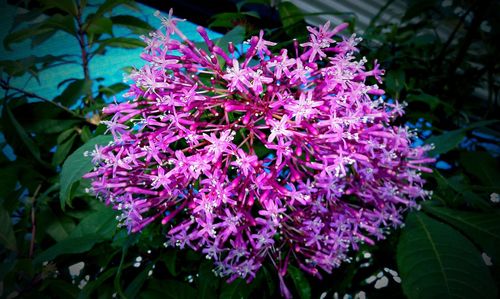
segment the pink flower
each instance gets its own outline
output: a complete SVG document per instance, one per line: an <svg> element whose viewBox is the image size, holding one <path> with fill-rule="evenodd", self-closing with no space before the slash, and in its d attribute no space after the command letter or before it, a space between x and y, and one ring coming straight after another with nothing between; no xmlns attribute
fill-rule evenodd
<svg viewBox="0 0 500 299"><path fill-rule="evenodd" d="M232 59L210 39L202 28L198 29L209 52L197 48L176 26L177 20L171 14L161 22L165 31L157 31L145 39L148 44L142 56L148 63L129 77L134 81L127 95L133 98L130 102L110 105L102 111L113 116L105 122L115 141L90 153L95 168L84 177L91 179L93 193L122 213L118 220L132 232L138 232L155 220L169 227L166 245L198 250L214 261L215 273L232 281L239 277L252 280L266 259L271 260L279 276L282 296L291 297L283 278L290 263L307 273L320 278L320 271L330 272L348 258L349 251L358 249L360 242L371 244L385 237L386 227L401 227L403 212L418 205L416 201L429 195L419 172L431 171L425 164L434 161L425 156L430 147L411 147L411 135L407 128L392 125L391 121L404 113L404 105L371 99L370 95L384 93L379 87L365 84L369 76L380 82L383 72L375 62L373 70L366 70L364 61L356 58L358 38L354 36L335 43L332 37L346 27L344 23L330 30L329 22L319 28L309 28L309 41L296 48L297 55L291 57L285 48L275 55L267 48L276 44L263 39L263 33L250 39L250 47L244 57Z"/></svg>

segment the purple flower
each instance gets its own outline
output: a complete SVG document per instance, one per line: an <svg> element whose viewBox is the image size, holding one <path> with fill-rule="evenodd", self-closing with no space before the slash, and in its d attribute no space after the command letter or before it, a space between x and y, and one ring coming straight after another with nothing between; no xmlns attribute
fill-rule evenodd
<svg viewBox="0 0 500 299"><path fill-rule="evenodd" d="M177 20L171 14L162 20L163 28L143 39L148 43L142 56L148 63L129 77L133 82L127 95L132 98L129 102L109 105L102 111L111 117L104 121L115 141L90 153L95 168L84 177L91 180L93 193L121 212L120 224L135 233L156 220L168 226L166 246L188 247L201 252L214 261L215 273L232 281L237 278L253 279L265 260L271 260L279 276L282 296L291 297L284 280L288 264L294 264L303 271L317 277L338 267L362 243L371 244L387 236L388 228L401 226L404 211L417 206L417 200L428 197L420 172L432 171L424 165L433 161L425 156L430 146L412 148L409 128L392 125L391 121L404 113L404 105L370 98L385 92L376 85L365 83L370 77L380 82L383 71L375 61L373 69L367 69L365 60L356 58L358 38L335 38L346 24L330 29L329 22L319 28L308 28L310 39L291 57L285 49L274 55L267 47L277 45L263 39L263 32L249 40L250 47L244 57L232 59L208 37L203 28L197 28L209 51L196 48L176 26Z"/></svg>

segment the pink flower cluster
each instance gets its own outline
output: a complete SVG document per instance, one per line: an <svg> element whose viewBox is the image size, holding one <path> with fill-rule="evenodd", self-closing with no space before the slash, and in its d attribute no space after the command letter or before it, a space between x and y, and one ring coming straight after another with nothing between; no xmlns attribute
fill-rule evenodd
<svg viewBox="0 0 500 299"><path fill-rule="evenodd" d="M198 26L198 31L205 42L202 47L189 40L176 26L177 19L170 17L161 19L164 26L145 39L147 46L142 56L148 63L129 77L134 81L127 95L132 101L107 106L102 112L113 116L105 122L115 141L93 152L94 170L85 177L91 178L93 192L121 213L120 222L132 232L138 232L153 221L159 221L168 227L166 246L191 247L214 260L216 274L227 277L231 281L239 277L252 280L264 261L269 260L279 272L282 295L291 297L283 282L289 262L312 275L320 277L320 269L329 272L346 260L348 251L357 249L361 243L371 244L383 238L391 227L400 227L404 210L417 206L416 199L427 197L420 171L432 171L421 164L434 161L425 157L426 147L411 147L412 133L407 128L391 125L393 119L403 114L403 105L372 99L385 93L375 83L384 74L375 61L373 70L366 67L366 59L356 60L358 37L333 38L346 24L330 29L329 22L318 28L309 28L309 41L287 50L271 51L276 44L263 39L263 32L245 42L246 50L240 57L234 44L220 45L209 39L204 29Z"/></svg>

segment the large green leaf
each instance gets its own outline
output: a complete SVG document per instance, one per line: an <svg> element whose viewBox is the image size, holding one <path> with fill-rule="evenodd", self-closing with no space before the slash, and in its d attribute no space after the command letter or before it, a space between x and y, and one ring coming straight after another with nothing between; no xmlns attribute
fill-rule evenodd
<svg viewBox="0 0 500 299"><path fill-rule="evenodd" d="M130 49L135 48L140 48L145 47L146 44L141 40L140 39L124 37L113 37L115 38L110 38L97 41L100 45L100 47L104 47L109 46L107 47L124 48Z"/></svg>
<svg viewBox="0 0 500 299"><path fill-rule="evenodd" d="M16 185L18 181L18 174L20 169L16 163L13 163L7 166L3 164L0 170L0 199L6 198L16 189Z"/></svg>
<svg viewBox="0 0 500 299"><path fill-rule="evenodd" d="M287 1L281 1L278 5L278 10L281 21L283 25L283 29L290 38L296 38L301 41L307 34L305 27L304 14L296 5L291 2Z"/></svg>
<svg viewBox="0 0 500 299"><path fill-rule="evenodd" d="M104 94L104 95L109 97L119 93L129 88L129 85L119 82L120 83L116 83L109 86L99 86L99 92Z"/></svg>
<svg viewBox="0 0 500 299"><path fill-rule="evenodd" d="M95 17L100 17L104 15L106 13L110 12L116 7L122 4L129 2L128 0L107 0L102 4L100 5L95 14Z"/></svg>
<svg viewBox="0 0 500 299"><path fill-rule="evenodd" d="M441 154L446 153L458 146L465 136L467 131L478 128L484 127L493 124L497 122L497 120L486 120L473 123L463 128L446 132L440 135L436 135L429 138L426 142L428 144L434 144L435 148L431 151L429 153L432 157Z"/></svg>
<svg viewBox="0 0 500 299"><path fill-rule="evenodd" d="M57 216L52 213L49 209L43 216L48 216L52 218L51 223L47 226L46 231L53 239L59 242L67 238L75 227L75 223L70 217L66 216Z"/></svg>
<svg viewBox="0 0 500 299"><path fill-rule="evenodd" d="M453 111L454 110L453 106L437 97L423 92L418 92L420 93L409 94L406 98L407 101L411 103L412 102L419 102L424 103L428 105L431 111L434 111L438 106L442 107L446 115L450 115Z"/></svg>
<svg viewBox="0 0 500 299"><path fill-rule="evenodd" d="M78 225L72 232L68 238L73 238L82 237L88 235L92 235L101 237L103 239L109 239L113 236L117 226L117 221L115 218L116 214L111 208L107 207L100 203L99 209L83 219Z"/></svg>
<svg viewBox="0 0 500 299"><path fill-rule="evenodd" d="M388 72L387 76L386 76L384 81L388 92L398 98L401 91L404 88L406 79L405 72L402 70L397 70L389 72Z"/></svg>
<svg viewBox="0 0 500 299"><path fill-rule="evenodd" d="M3 109L4 113L3 117L5 124L4 130L9 131L9 134L15 134L16 136L15 140L23 144L25 148L29 151L34 158L43 165L47 166L47 163L41 159L40 152L39 148L18 121L14 115L8 104L7 104L5 99L4 101Z"/></svg>
<svg viewBox="0 0 500 299"><path fill-rule="evenodd" d="M457 147L464 138L466 133L464 130L458 129L460 130L455 130L444 133L440 135L430 137L426 142L430 144L434 144L435 148L431 151L429 153L432 157L444 153L446 153L453 149Z"/></svg>
<svg viewBox="0 0 500 299"><path fill-rule="evenodd" d="M279 3L278 9L281 21L284 27L290 27L304 20L302 11L294 4L290 2L284 2L286 1Z"/></svg>
<svg viewBox="0 0 500 299"><path fill-rule="evenodd" d="M485 186L500 187L500 178L499 165L498 160L494 158L486 152L463 152L460 156L460 160L462 165L468 173L472 174L478 178Z"/></svg>
<svg viewBox="0 0 500 299"><path fill-rule="evenodd" d="M251 17L256 18L260 18L259 14L253 11L249 12L230 12L220 13L212 16L212 22L207 26L210 28L214 27L233 28L237 24L244 24L246 18Z"/></svg>
<svg viewBox="0 0 500 299"><path fill-rule="evenodd" d="M288 274L291 276L294 283L301 299L307 299L311 298L311 288L309 282L303 272L297 268L293 266L289 265L288 268Z"/></svg>
<svg viewBox="0 0 500 299"><path fill-rule="evenodd" d="M87 93L91 89L92 83L90 80L81 79L77 79L70 83L62 93L62 94L55 98L54 101L62 103L65 106L71 106L76 103L77 100Z"/></svg>
<svg viewBox="0 0 500 299"><path fill-rule="evenodd" d="M49 290L53 293L51 294L57 294L57 297L62 298L76 298L80 290L77 285L74 284L68 281L62 279L58 279L50 278L44 281L44 285L47 285Z"/></svg>
<svg viewBox="0 0 500 299"><path fill-rule="evenodd" d="M483 213L475 212L467 212L454 210L446 208L433 206L429 204L424 204L424 209L430 213L440 218L460 230L477 244L489 255L494 258L495 265L500 259L500 213L496 212Z"/></svg>
<svg viewBox="0 0 500 299"><path fill-rule="evenodd" d="M482 259L481 254L468 239L449 226L433 219L420 212L414 212L409 214L406 220L406 225L401 235L397 249L397 262L404 292L410 299L423 298L496 298L497 290L487 267Z"/></svg>
<svg viewBox="0 0 500 299"><path fill-rule="evenodd" d="M45 70L52 67L67 64L72 62L68 59L68 55L45 55L43 56L31 56L24 58L13 60L4 60L0 61L0 68L8 74L15 77L24 75L28 72L36 77L41 70Z"/></svg>
<svg viewBox="0 0 500 299"><path fill-rule="evenodd" d="M72 147L77 136L77 134L73 134L72 136L64 141L60 144L58 146L56 152L55 152L52 160L52 164L54 165L58 165L62 163L69 153Z"/></svg>
<svg viewBox="0 0 500 299"><path fill-rule="evenodd" d="M92 34L102 34L106 33L108 34L112 34L112 29L113 23L109 18L103 17L99 17L101 18L93 18L89 19L87 24L86 31L87 33Z"/></svg>
<svg viewBox="0 0 500 299"><path fill-rule="evenodd" d="M227 53L228 53L228 49L227 47L229 42L231 42L235 45L237 45L243 42L245 35L245 28L241 26L237 26L220 38L215 41L215 45L216 45L221 48Z"/></svg>
<svg viewBox="0 0 500 299"><path fill-rule="evenodd" d="M188 299L197 298L196 294L196 290L188 284L184 282L173 280L159 280L153 279L148 282L147 288L140 293L139 298L152 299L160 298L163 299Z"/></svg>
<svg viewBox="0 0 500 299"><path fill-rule="evenodd" d="M148 277L149 273L152 269L154 264L150 264L140 273L135 277L127 287L124 292L125 296L128 298L137 298L137 297Z"/></svg>
<svg viewBox="0 0 500 299"><path fill-rule="evenodd" d="M71 191L74 184L81 179L83 175L91 170L93 166L91 159L91 157L85 155L86 152L91 152L95 147L95 145L105 145L114 138L109 135L101 135L90 140L78 149L67 158L62 167L60 183L61 187L60 192L60 203L63 210L66 204L70 204L71 198Z"/></svg>
<svg viewBox="0 0 500 299"><path fill-rule="evenodd" d="M13 251L17 251L17 244L12 225L11 218L8 212L0 205L0 242L4 247Z"/></svg>
<svg viewBox="0 0 500 299"><path fill-rule="evenodd" d="M18 30L9 34L4 38L3 43L4 47L8 50L13 50L10 46L11 44L21 42L31 37L47 33L53 31L53 29L45 27L46 28L39 26L31 26L29 27L24 29Z"/></svg>
<svg viewBox="0 0 500 299"><path fill-rule="evenodd" d="M100 274L98 278L92 281L89 281L78 295L78 299L82 299L89 298L95 290L107 280L111 278L116 272L118 268L119 267L115 267L108 269Z"/></svg>
<svg viewBox="0 0 500 299"><path fill-rule="evenodd" d="M216 277L212 271L213 267L213 263L210 261L205 261L201 263L199 270L198 285L198 298L203 299L213 299L217 298L216 291L219 285L220 280Z"/></svg>
<svg viewBox="0 0 500 299"><path fill-rule="evenodd" d="M78 14L77 2L73 0L60 0L56 1L48 0L41 0L40 2L44 4L47 8L57 8L62 10L74 16Z"/></svg>
<svg viewBox="0 0 500 299"><path fill-rule="evenodd" d="M255 283L249 284L248 285L244 279L239 278L230 283L223 282L222 287L221 293L219 299L243 299L250 298L250 295L255 287Z"/></svg>
<svg viewBox="0 0 500 299"><path fill-rule="evenodd" d="M68 237L57 243L40 254L35 259L35 264L51 260L63 254L83 253L89 250L97 243L102 241L111 239L116 229L117 223L115 217L114 211L102 205L101 208L88 216L81 221L71 233Z"/></svg>
<svg viewBox="0 0 500 299"><path fill-rule="evenodd" d="M117 25L126 27L136 34L144 34L154 30L154 27L153 27L148 23L134 16L128 15L119 15L115 16L112 16L111 19L113 25Z"/></svg>
<svg viewBox="0 0 500 299"><path fill-rule="evenodd" d="M71 238L67 238L57 243L51 247L41 253L35 257L34 262L36 264L40 264L46 261L50 261L59 256L63 254L67 254L82 253L87 251L91 249L99 240L96 236L92 235L88 235L83 237Z"/></svg>
<svg viewBox="0 0 500 299"><path fill-rule="evenodd" d="M48 28L52 30L56 29L57 30L61 30L68 33L73 36L77 34L77 31L75 26L75 22L74 18L68 15L64 16L59 14L57 14L48 18L44 21L41 23L41 27L44 28Z"/></svg>

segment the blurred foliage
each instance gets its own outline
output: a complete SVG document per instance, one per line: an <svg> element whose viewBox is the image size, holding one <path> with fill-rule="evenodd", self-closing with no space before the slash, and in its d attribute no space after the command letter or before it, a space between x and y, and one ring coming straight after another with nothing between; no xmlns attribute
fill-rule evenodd
<svg viewBox="0 0 500 299"><path fill-rule="evenodd" d="M144 46L140 39L113 35L113 27L122 26L139 35L152 29L150 25L133 16L112 14L114 8L121 5L137 10L135 3L124 0L108 0L96 7L83 0L20 2L27 10L15 17L14 27L3 42L7 50L15 43L30 39L32 47L37 47L59 31L72 35L82 51L80 56L32 56L21 59L0 61L1 74L0 85L3 91L0 126L6 140L0 147L11 146L16 159L0 152L0 298L223 298L273 298L279 296L279 283L272 265L266 265L251 284L238 280L230 284L212 274L212 263L193 251L169 249L163 247L165 228L160 225L150 225L140 234L128 235L126 231L116 227L115 213L87 193L88 183L80 178L91 167L84 152L108 141L100 124L100 111L107 99L128 88L122 82L103 87L93 75L88 63L97 55L105 55L108 47L134 48ZM422 204L422 210L408 213L406 227L370 248L363 247L331 274L324 274L324 280L311 279L296 268L290 268L287 280L296 298L318 298L326 292L327 296L364 293L370 298L424 298L438 296L442 298L494 298L499 295L495 282L500 281L499 149L499 124L493 117L498 115L499 67L498 52L500 3L496 1L434 0L408 1L404 17L383 23L379 16L396 1L389 0L363 33L362 52L371 64L376 58L387 71L384 86L390 96L409 103L406 116L399 121L420 127L423 141L436 144L432 154L442 163L449 165L427 176L428 188L434 190L433 198ZM289 1L243 0L237 2L237 11L213 16L211 28L230 32L220 41L240 41L264 29L268 40L280 40L284 46L292 46L293 39L306 40L305 14ZM61 78L62 93L53 99L47 99L10 84L10 78L27 75L37 79L44 69L74 62L82 66L83 78ZM349 21L351 33L357 31L355 15L350 13L324 12ZM82 262L84 267L75 272L75 267ZM385 282L387 287L373 287Z"/></svg>

